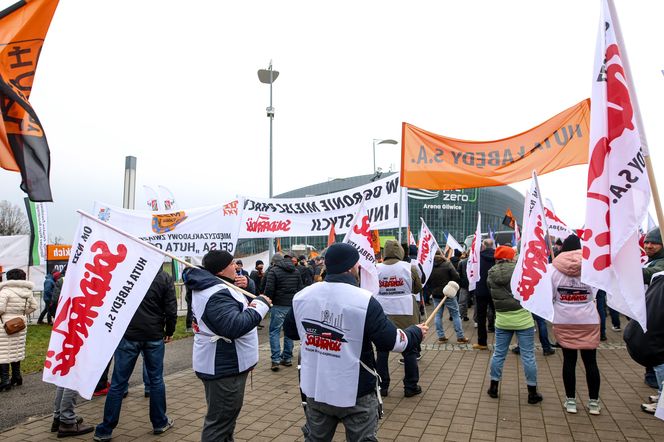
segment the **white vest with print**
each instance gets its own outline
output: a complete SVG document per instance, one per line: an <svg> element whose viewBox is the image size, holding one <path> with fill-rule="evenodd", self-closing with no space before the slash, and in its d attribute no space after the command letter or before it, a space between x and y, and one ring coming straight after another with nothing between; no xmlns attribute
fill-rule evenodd
<svg viewBox="0 0 664 442"><path fill-rule="evenodd" d="M229 341L227 338L215 335L202 320L206 305L212 295L222 289L227 289L231 295L222 294L222 296L231 296L243 305L243 310L247 310L248 304L244 295L222 283L200 291L194 291L192 298L192 311L197 321L198 329L195 334L193 348L193 371L210 375L215 375L215 363L217 340ZM239 372L243 372L257 364L259 358L257 329L255 328L249 332L233 341L235 347L238 360Z"/></svg>
<svg viewBox="0 0 664 442"><path fill-rule="evenodd" d="M301 341L301 374L300 385L303 393L316 401L339 407L355 407L358 388L361 353L367 309L372 292L344 283L319 282L298 292L293 299L293 310L298 331Z"/></svg>
<svg viewBox="0 0 664 442"><path fill-rule="evenodd" d="M411 263L400 261L392 265L380 264L377 265L379 278L379 293L376 297L387 315L413 315L413 309L412 280Z"/></svg>

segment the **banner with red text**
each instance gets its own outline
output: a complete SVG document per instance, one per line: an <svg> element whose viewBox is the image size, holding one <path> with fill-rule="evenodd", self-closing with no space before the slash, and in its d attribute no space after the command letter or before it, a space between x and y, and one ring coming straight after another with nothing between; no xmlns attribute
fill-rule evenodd
<svg viewBox="0 0 664 442"><path fill-rule="evenodd" d="M100 219L169 253L179 257L202 256L211 250L225 250L234 255L240 224L240 214L241 200L235 200L226 204L167 212L166 211L152 212L124 209L95 201L93 214Z"/></svg>
<svg viewBox="0 0 664 442"><path fill-rule="evenodd" d="M638 237L639 227L646 216L650 198L650 186L641 145L641 138L635 115L638 110L633 105L622 59L615 24L612 19L608 4L603 0L598 35L592 85L589 167L588 173L585 227L581 237L584 251L582 265L582 282L607 292L607 302L610 307L638 321L646 332L645 290L643 284Z"/></svg>
<svg viewBox="0 0 664 442"><path fill-rule="evenodd" d="M539 189L536 183L535 174L533 170L533 179L524 206L524 215L521 240L520 251L515 270L511 279L511 288L514 298L518 300L525 309L549 321L553 321L553 313L551 273L551 269L548 265L549 255L546 240L546 224L544 210L540 200Z"/></svg>
<svg viewBox="0 0 664 442"><path fill-rule="evenodd" d="M403 187L442 190L499 186L525 180L534 169L543 174L568 166L587 163L588 159L588 149L589 100L585 99L537 126L520 134L494 141L478 141L462 140L438 135L404 122L402 126L402 149L401 172Z"/></svg>
<svg viewBox="0 0 664 442"><path fill-rule="evenodd" d="M242 215L240 238L260 238L306 236L326 236L333 224L337 235L346 233L354 222L354 216L363 201L373 229L385 229L407 226L408 202L407 192L400 191L398 174L392 174L387 177L364 185L333 193L301 198L255 198L245 197ZM399 219L400 209L402 214L400 224ZM402 201L401 208L399 202L400 194Z"/></svg>
<svg viewBox="0 0 664 442"><path fill-rule="evenodd" d="M82 397L90 400L101 375L112 356L136 310L141 303L164 259L162 254L110 229L100 222L81 216L72 247L54 321L43 371L43 381L78 391Z"/></svg>
<svg viewBox="0 0 664 442"><path fill-rule="evenodd" d="M372 244L371 224L369 220L369 216L363 203L354 217L355 220L345 236L344 241L357 249L360 256L359 260L360 268L360 287L370 291L373 295L377 295L379 291L379 281L374 252Z"/></svg>
<svg viewBox="0 0 664 442"><path fill-rule="evenodd" d="M478 220L475 234L472 241L467 264L467 275L469 283L469 291L475 290L477 282L480 280L480 255L482 239L481 232L481 213L478 211Z"/></svg>
<svg viewBox="0 0 664 442"><path fill-rule="evenodd" d="M428 228L422 218L420 218L421 222L421 228L419 236L420 240L420 246L418 249L417 262L422 266L423 272L426 277L425 279L428 280L433 268L435 252L439 250L439 246L432 232Z"/></svg>
<svg viewBox="0 0 664 442"><path fill-rule="evenodd" d="M546 217L548 232L551 236L558 238L562 240L566 239L569 235L573 235L574 231L568 227L566 223L561 220L556 214L554 210L553 204L550 199L546 198L544 202L544 210Z"/></svg>

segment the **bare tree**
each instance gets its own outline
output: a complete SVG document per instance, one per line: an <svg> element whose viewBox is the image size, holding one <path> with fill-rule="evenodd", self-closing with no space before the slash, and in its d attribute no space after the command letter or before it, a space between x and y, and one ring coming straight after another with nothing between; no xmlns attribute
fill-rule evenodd
<svg viewBox="0 0 664 442"><path fill-rule="evenodd" d="M21 235L29 234L30 230L28 220L26 215L22 209L6 200L2 200L0 203L0 236Z"/></svg>

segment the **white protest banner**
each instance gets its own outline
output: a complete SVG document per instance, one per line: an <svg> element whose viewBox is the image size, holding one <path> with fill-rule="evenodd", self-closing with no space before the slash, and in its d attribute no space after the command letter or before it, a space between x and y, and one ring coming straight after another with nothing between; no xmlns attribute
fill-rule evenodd
<svg viewBox="0 0 664 442"><path fill-rule="evenodd" d="M379 291L379 281L374 252L372 244L371 224L366 210L363 204L362 204L354 218L356 220L351 226L348 232L345 236L344 241L357 249L360 256L359 260L360 268L360 287L370 291L373 295L377 295Z"/></svg>
<svg viewBox="0 0 664 442"><path fill-rule="evenodd" d="M24 198L31 234L29 260L30 266L38 266L46 262L46 247L48 240L47 211L46 203L38 203L31 201L28 197Z"/></svg>
<svg viewBox="0 0 664 442"><path fill-rule="evenodd" d="M408 225L407 215L408 211L408 192L399 192L399 176L395 174L365 185L339 192L312 197L298 198L279 198L265 199L245 197L243 208L240 238L270 238L294 236L326 236L334 224L336 235L346 233L354 221L354 216L363 201L373 229L397 228ZM399 197L402 193L402 208L401 223L399 223Z"/></svg>
<svg viewBox="0 0 664 442"><path fill-rule="evenodd" d="M417 246L417 242L416 242L414 237L412 233L409 228L409 245L413 245Z"/></svg>
<svg viewBox="0 0 664 442"><path fill-rule="evenodd" d="M619 47L617 24L613 19L606 0L602 4L592 82L589 157L585 226L581 239L584 251L582 265L582 282L607 292L607 304L614 309L638 321L646 332L646 316L644 290L637 230L647 215L650 198L650 187L637 119L638 107L634 106L621 54L624 48Z"/></svg>
<svg viewBox="0 0 664 442"><path fill-rule="evenodd" d="M553 204L550 199L546 198L544 208L548 230L549 235L563 240L570 235L574 234L574 231L567 226L555 213L554 209Z"/></svg>
<svg viewBox="0 0 664 442"><path fill-rule="evenodd" d="M125 209L95 202L93 213L101 220L107 222L140 239L146 241L167 252L179 257L201 256L212 250L224 250L233 254L237 243L240 219L239 209L241 201L235 200L226 204L192 209L184 209L174 212L159 212L155 213Z"/></svg>
<svg viewBox="0 0 664 442"><path fill-rule="evenodd" d="M417 262L422 266L423 272L426 278L424 279L428 280L433 268L433 263L435 254L439 247L435 238L431 231L428 228L421 217L421 228L419 236L420 240L420 246L418 249Z"/></svg>
<svg viewBox="0 0 664 442"><path fill-rule="evenodd" d="M480 280L480 255L482 238L481 233L481 213L478 211L478 220L475 234L473 238L468 259L467 268L467 275L469 283L469 291L475 290L477 282Z"/></svg>
<svg viewBox="0 0 664 442"><path fill-rule="evenodd" d="M536 174L534 170L530 190L527 195L522 230L520 252L516 266L511 279L511 288L514 298L518 300L525 309L549 321L553 319L552 287L551 282L551 271L548 265L548 259L549 255L546 240L546 220L536 179Z"/></svg>
<svg viewBox="0 0 664 442"><path fill-rule="evenodd" d="M89 215L82 213L74 240L54 321L43 373L43 381L78 391L83 398L90 399L101 375L123 336L128 325L164 261L164 256L158 251L120 233Z"/></svg>
<svg viewBox="0 0 664 442"><path fill-rule="evenodd" d="M456 239L448 232L447 234L447 238L446 245L448 246L452 249L462 252L464 251L464 249Z"/></svg>

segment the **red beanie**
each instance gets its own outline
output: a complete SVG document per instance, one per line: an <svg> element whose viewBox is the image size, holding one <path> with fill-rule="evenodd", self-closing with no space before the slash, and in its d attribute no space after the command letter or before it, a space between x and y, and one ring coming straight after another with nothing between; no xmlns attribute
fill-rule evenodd
<svg viewBox="0 0 664 442"><path fill-rule="evenodd" d="M508 246L499 246L495 251L495 252L494 256L496 260L510 260L514 259L516 253L512 247Z"/></svg>

